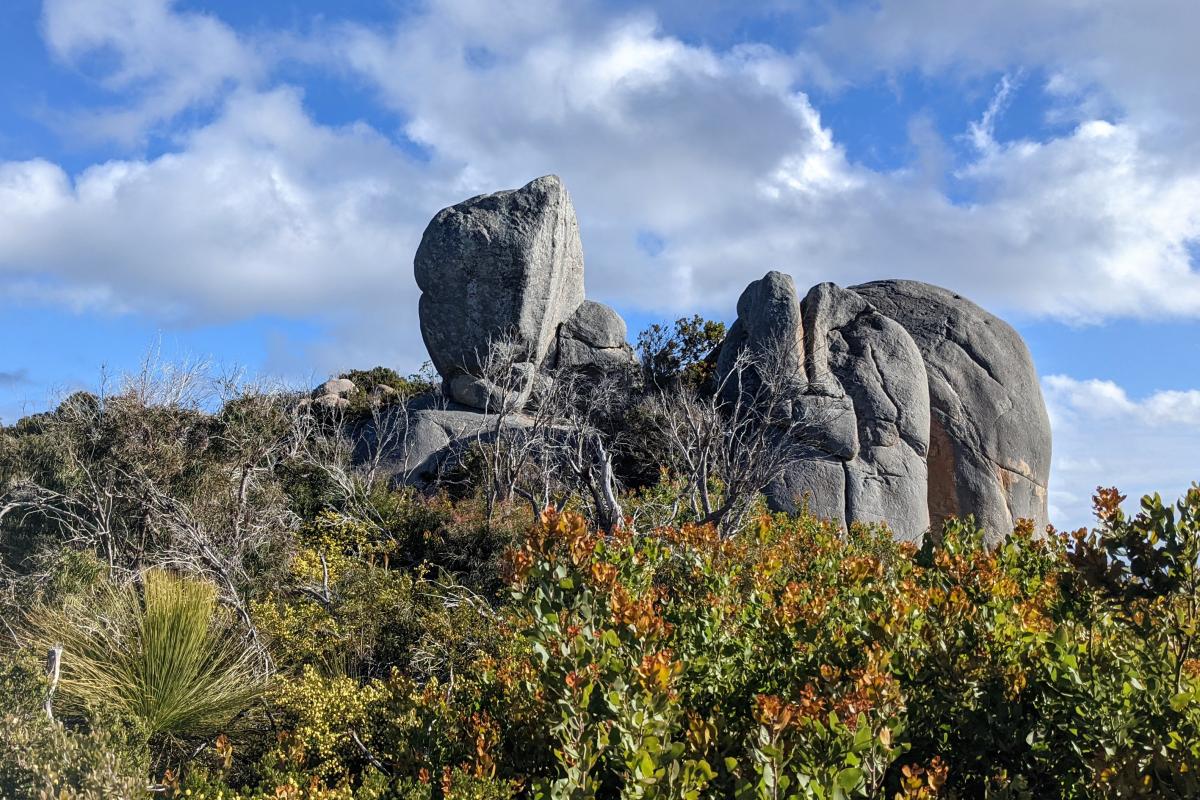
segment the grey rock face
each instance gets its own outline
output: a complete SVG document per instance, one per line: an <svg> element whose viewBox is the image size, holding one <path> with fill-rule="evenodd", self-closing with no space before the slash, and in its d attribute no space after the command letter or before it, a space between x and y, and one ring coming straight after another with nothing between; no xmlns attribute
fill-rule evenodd
<svg viewBox="0 0 1200 800"><path fill-rule="evenodd" d="M560 325L570 318L584 300L582 248L574 209L566 189L556 176L545 176L519 189L475 197L439 212L427 226L414 261L416 281L422 292L419 308L422 335L433 364L445 380L452 398L471 405L479 399L478 387L454 379L461 375L479 375L479 361L498 337L513 336L523 352L518 360L540 367L551 347Z"/></svg>
<svg viewBox="0 0 1200 800"><path fill-rule="evenodd" d="M738 355L746 349L760 352L779 347L783 356L794 362L793 370L801 386L803 385L804 333L800 303L792 276L772 270L762 278L749 284L740 296L737 305L738 317L730 328L718 355L717 374L722 378L728 375Z"/></svg>
<svg viewBox="0 0 1200 800"><path fill-rule="evenodd" d="M919 348L901 325L886 317L853 292L826 282L812 288L802 303L809 382L822 395L845 396L851 401L858 445L856 454L845 461L845 520L868 522L886 522L900 538L918 541L930 524L926 499L926 458L929 447L930 406L928 386Z"/></svg>
<svg viewBox="0 0 1200 800"><path fill-rule="evenodd" d="M608 306L594 301L584 301L568 319L561 326L560 335L570 338L597 349L607 349L618 348L626 345L627 329L624 321L615 310Z"/></svg>
<svg viewBox="0 0 1200 800"><path fill-rule="evenodd" d="M1051 430L1038 379L1028 348L1013 328L975 304L947 290L915 281L887 280L852 287L854 291L907 330L920 349L928 375L931 410L931 441L928 459L928 504L935 531L946 517L972 514L985 529L990 544L1004 540L1019 518L1031 518L1040 529L1047 521L1047 489L1051 449Z"/></svg>
<svg viewBox="0 0 1200 800"><path fill-rule="evenodd" d="M558 368L596 374L601 374L632 368L638 363L631 346L626 341L627 331L625 322L612 307L593 301L584 301L574 313L559 327L554 365Z"/></svg>
<svg viewBox="0 0 1200 800"><path fill-rule="evenodd" d="M344 410L350 406L349 396L356 390L356 386L351 380L343 378L335 378L327 381L313 390L311 394L311 404L327 410Z"/></svg>
<svg viewBox="0 0 1200 800"><path fill-rule="evenodd" d="M346 397L355 391L356 387L352 380L344 378L335 378L327 381L315 390L313 393L314 398L331 395L337 397Z"/></svg>
<svg viewBox="0 0 1200 800"><path fill-rule="evenodd" d="M814 287L801 303L790 276L774 271L748 286L738 301L738 319L731 328L718 358L718 376L728 375L738 354L746 350L770 351L791 360L794 374L792 412L806 422L800 434L816 455L785 470L768 489L768 501L777 509L794 510L803 504L818 515L843 521L887 522L899 537L918 540L929 524L925 495L925 458L928 448L929 424L928 390L918 347L900 325L882 316L858 295L829 283Z"/></svg>
<svg viewBox="0 0 1200 800"><path fill-rule="evenodd" d="M766 491L768 505L774 510L794 514L804 509L818 518L839 522L844 529L848 523L846 516L846 470L842 461L833 457L819 457L806 460L787 469L770 484Z"/></svg>
<svg viewBox="0 0 1200 800"><path fill-rule="evenodd" d="M990 545L1003 540L1022 516L1044 526L1050 449L1049 423L1033 363L1020 336L1009 326L972 303L944 289L909 281L882 281L848 289L821 283L797 303L791 279L776 272L750 284L738 302L738 317L720 351L718 374L726 374L739 351L781 339L802 345L800 392L792 408L812 421L811 443L820 456L793 466L768 488L768 499L774 508L793 510L805 499L813 512L842 521L887 522L899 537L916 540L931 526L937 531L946 517L973 514L987 530Z"/></svg>
<svg viewBox="0 0 1200 800"><path fill-rule="evenodd" d="M381 474L390 476L393 481L417 485L429 484L476 440L494 437L498 415L481 413L473 409L458 406L447 408L416 408L409 411L406 435L393 451L385 454L380 463ZM503 426L507 429L523 429L529 426L528 418L515 414L504 417Z"/></svg>

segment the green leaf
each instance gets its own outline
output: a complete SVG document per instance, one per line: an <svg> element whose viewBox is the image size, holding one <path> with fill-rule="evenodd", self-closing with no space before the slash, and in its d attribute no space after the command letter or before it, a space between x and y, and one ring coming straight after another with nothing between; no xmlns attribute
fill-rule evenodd
<svg viewBox="0 0 1200 800"><path fill-rule="evenodd" d="M863 770L857 767L851 767L842 770L836 775L835 783L837 787L846 791L850 791L859 787L863 782L864 775Z"/></svg>

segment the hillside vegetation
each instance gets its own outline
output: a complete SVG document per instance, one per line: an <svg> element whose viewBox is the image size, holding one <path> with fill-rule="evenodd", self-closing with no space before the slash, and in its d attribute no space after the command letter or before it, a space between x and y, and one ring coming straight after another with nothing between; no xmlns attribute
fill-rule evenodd
<svg viewBox="0 0 1200 800"><path fill-rule="evenodd" d="M649 389L620 403L571 400L540 445L559 448L553 463L501 424L426 492L403 485L385 469L385 432L403 424L410 397L431 387L383 369L353 374L359 392L340 408L324 408L296 394L201 381L197 372L148 370L104 394L73 394L51 412L23 420L0 435L0 614L0 796L7 798L549 798L1195 798L1200 791L1200 486L1172 505L1149 496L1129 518L1115 489L1097 491L1095 529L1066 533L1022 523L999 547L969 520L952 520L918 544L898 542L884 526L841 527L806 514L772 514L758 498L772 462L718 457L730 431L704 412L705 343L721 335L693 322L643 338L643 362L657 370ZM683 407L714 427L697 440L713 458L692 469L687 440L670 447L671 410ZM747 418L737 440L773 420ZM57 671L46 668L48 650L60 654Z"/></svg>

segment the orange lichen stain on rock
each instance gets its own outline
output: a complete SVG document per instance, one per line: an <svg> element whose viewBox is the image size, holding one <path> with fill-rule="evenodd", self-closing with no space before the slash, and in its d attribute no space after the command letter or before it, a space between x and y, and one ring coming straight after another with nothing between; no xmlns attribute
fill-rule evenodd
<svg viewBox="0 0 1200 800"><path fill-rule="evenodd" d="M956 461L952 441L936 415L931 416L929 449L927 458L928 470L928 487L927 492L931 529L936 531L941 529L943 522L950 517L956 517L960 514L955 477Z"/></svg>

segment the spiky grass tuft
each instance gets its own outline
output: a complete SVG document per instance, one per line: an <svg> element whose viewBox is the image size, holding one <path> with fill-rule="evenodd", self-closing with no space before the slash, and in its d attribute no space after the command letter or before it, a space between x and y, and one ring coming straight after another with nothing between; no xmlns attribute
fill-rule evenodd
<svg viewBox="0 0 1200 800"><path fill-rule="evenodd" d="M140 584L105 588L71 602L61 609L41 608L30 617L35 640L45 645L62 643L62 678L55 701L75 710L102 709L137 721L149 737L164 735L179 737L207 736L218 731L252 703L263 689L263 677L257 669L253 652L219 612L215 589L210 583L153 568L144 572Z"/></svg>

